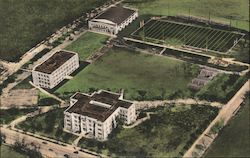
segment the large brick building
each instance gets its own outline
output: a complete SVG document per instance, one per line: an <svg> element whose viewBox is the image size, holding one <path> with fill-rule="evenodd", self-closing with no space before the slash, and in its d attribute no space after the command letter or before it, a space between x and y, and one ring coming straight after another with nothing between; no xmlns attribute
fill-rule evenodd
<svg viewBox="0 0 250 158"><path fill-rule="evenodd" d="M133 123L136 119L136 113L135 106L132 102L123 99L123 96L119 94L101 90L90 95L81 93L77 93L72 96L70 100L70 107L64 111L64 129L73 133L82 134L89 134L96 139L101 140L107 140L108 136L117 125L117 118L123 119L125 124L129 124Z"/></svg>
<svg viewBox="0 0 250 158"><path fill-rule="evenodd" d="M134 20L138 17L138 11L133 9L127 8L120 6L113 6L108 9L94 18L88 22L89 28L91 30L110 34L115 35L120 31L126 27L128 25Z"/></svg>
<svg viewBox="0 0 250 158"><path fill-rule="evenodd" d="M36 85L44 88L51 89L53 88L66 78L65 77L69 75L76 70L79 66L79 58L77 53L63 50L63 51L56 52L56 53L51 56L44 62L38 65L32 70L32 74L33 82Z"/></svg>

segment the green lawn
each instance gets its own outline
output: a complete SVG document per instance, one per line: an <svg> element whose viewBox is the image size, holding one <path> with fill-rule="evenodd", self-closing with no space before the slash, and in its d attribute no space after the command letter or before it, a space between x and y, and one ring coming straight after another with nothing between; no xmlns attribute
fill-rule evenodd
<svg viewBox="0 0 250 158"><path fill-rule="evenodd" d="M245 101L242 108L233 120L231 120L227 126L220 132L220 134L205 155L205 157L249 157L250 153L250 144L249 140L250 136L250 126L249 128L250 120L250 112L249 106L250 108L249 96Z"/></svg>
<svg viewBox="0 0 250 158"><path fill-rule="evenodd" d="M5 109L7 110L1 109L0 110L0 124L7 124L19 117L23 115L27 114L36 110L38 109L36 108L22 109L12 108L10 109Z"/></svg>
<svg viewBox="0 0 250 158"><path fill-rule="evenodd" d="M166 57L160 57L152 55L149 55L117 48L113 48L96 62L91 64L81 71L76 76L54 92L62 97L67 97L76 91L87 92L93 91L99 89L104 89L114 91L125 90L125 98L129 99L144 100L149 100L190 96L190 92L188 89L187 85L193 77L197 75L199 69L197 65L187 64L189 63Z"/></svg>
<svg viewBox="0 0 250 158"><path fill-rule="evenodd" d="M19 0L15 1L11 0L0 0L0 17L1 21L0 26L0 59L11 61L16 61L27 51L50 35L63 26L64 26L81 16L85 14L84 13L101 5L109 0L55 0L51 1L37 0Z"/></svg>
<svg viewBox="0 0 250 158"><path fill-rule="evenodd" d="M28 156L22 154L17 152L10 147L5 145L0 145L0 157L3 158L28 158Z"/></svg>
<svg viewBox="0 0 250 158"><path fill-rule="evenodd" d="M191 0L125 0L124 3L131 6L139 9L140 14L169 15L178 15L182 14L189 15L189 13L194 16L206 18L209 19L209 13L210 11L210 16L212 20L218 20L223 22L230 23L230 19L232 16L232 26L247 30L249 31L249 1L247 0Z"/></svg>
<svg viewBox="0 0 250 158"><path fill-rule="evenodd" d="M80 146L84 148L88 148L91 150L108 154L112 155L112 157L119 157L123 156L128 157L132 156L137 157L181 157L184 153L207 126L212 119L217 115L219 109L209 106L201 106L197 105L189 106L184 105L174 106L169 105L164 108L159 108L155 110L155 114L151 115L151 119L144 122L138 126L134 128L130 129L124 129L120 127L114 130L110 137L108 141L102 143L87 139L82 139L79 143Z"/></svg>
<svg viewBox="0 0 250 158"><path fill-rule="evenodd" d="M25 131L27 131L38 134L54 139L69 143L72 143L75 138L76 140L77 136L67 133L63 131L64 119L64 117L63 110L64 112L65 108L62 109L55 109L46 113L42 114L39 115L31 118L27 118L26 121L23 122L17 125L17 128L19 128Z"/></svg>
<svg viewBox="0 0 250 158"><path fill-rule="evenodd" d="M79 54L80 60L86 60L91 54L95 52L100 48L105 45L105 43L108 38L108 36L103 35L90 32L87 32L84 34L78 39L70 45L64 49L76 52Z"/></svg>
<svg viewBox="0 0 250 158"><path fill-rule="evenodd" d="M46 94L43 93L39 91L38 96L38 106L48 106L53 105L51 106L55 105L59 105L61 103L59 101L51 97Z"/></svg>

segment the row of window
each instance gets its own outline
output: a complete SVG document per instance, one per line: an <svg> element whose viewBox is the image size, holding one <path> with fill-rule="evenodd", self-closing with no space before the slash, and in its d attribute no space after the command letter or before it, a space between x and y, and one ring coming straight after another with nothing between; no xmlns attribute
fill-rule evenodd
<svg viewBox="0 0 250 158"><path fill-rule="evenodd" d="M61 68L56 70L53 76L53 79L54 77L56 81L58 80L62 80L63 78L63 76L69 75L71 73L77 68L78 63L77 62L79 61L74 61L76 60L69 62L61 67Z"/></svg>
<svg viewBox="0 0 250 158"><path fill-rule="evenodd" d="M45 74L39 73L38 72L38 76L41 77L45 78L49 78L49 76Z"/></svg>

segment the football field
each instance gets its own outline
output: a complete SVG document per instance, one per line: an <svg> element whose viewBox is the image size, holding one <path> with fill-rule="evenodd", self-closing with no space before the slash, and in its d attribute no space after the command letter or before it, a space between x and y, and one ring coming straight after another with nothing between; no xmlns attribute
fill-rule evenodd
<svg viewBox="0 0 250 158"><path fill-rule="evenodd" d="M166 44L174 43L186 47L208 51L220 53L225 53L227 52L238 43L238 42L245 34L240 33L222 30L209 27L200 26L171 21L160 19L154 20L156 19L152 19L147 22L144 26L135 31L132 35L134 37L144 38L144 40L148 40L158 42L162 42Z"/></svg>

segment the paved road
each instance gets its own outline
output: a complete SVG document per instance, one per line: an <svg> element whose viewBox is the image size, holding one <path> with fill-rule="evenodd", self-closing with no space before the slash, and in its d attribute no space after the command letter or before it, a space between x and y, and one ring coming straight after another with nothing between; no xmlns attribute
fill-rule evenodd
<svg viewBox="0 0 250 158"><path fill-rule="evenodd" d="M97 157L80 151L79 152L78 154L72 153L75 151L80 149L78 148L74 149L74 147L70 145L64 146L49 142L46 143L48 144L44 144L45 141L42 140L34 137L19 133L9 129L1 127L1 133L5 134L6 136L6 142L7 144L11 144L15 143L16 140L21 140L24 138L26 143L31 144L29 143L34 143L35 145L40 146L40 152L41 152L43 156L48 157L58 157L56 158L64 157L64 154L68 154L70 157L89 158L95 158Z"/></svg>
<svg viewBox="0 0 250 158"><path fill-rule="evenodd" d="M193 152L195 152L199 153L199 156L202 156L206 150L212 143L216 137L217 135L211 137L210 135L210 131L213 126L219 121L222 120L224 121L224 125L226 125L228 122L236 113L240 108L241 103L244 101L244 96L247 91L249 91L249 84L250 80L248 80L234 96L220 111L216 118L213 120L207 128L199 137L193 144L190 148L184 155L183 157L193 157ZM196 149L195 146L198 144L205 144L205 147L206 149L202 151Z"/></svg>

